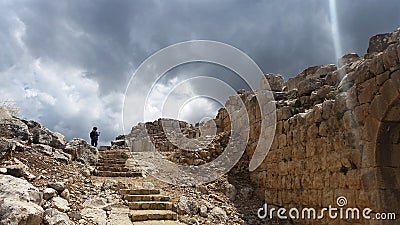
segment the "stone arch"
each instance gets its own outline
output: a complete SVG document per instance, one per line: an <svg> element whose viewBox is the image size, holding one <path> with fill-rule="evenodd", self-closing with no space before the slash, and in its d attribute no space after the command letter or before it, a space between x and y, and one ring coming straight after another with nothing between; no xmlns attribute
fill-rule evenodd
<svg viewBox="0 0 400 225"><path fill-rule="evenodd" d="M392 103L389 104L384 117L380 122L375 148L376 161L377 165L377 187L379 190L379 201L381 206L381 210L400 213L400 96Z"/></svg>
<svg viewBox="0 0 400 225"><path fill-rule="evenodd" d="M364 188L373 195L370 199L370 206L381 212L400 212L400 81L400 71L397 71L380 87L379 94L375 96L370 106L370 116L364 128L365 132L368 133L366 143L370 142L370 146L363 154L373 157L367 157L369 162L363 162L363 168L366 172L362 178Z"/></svg>

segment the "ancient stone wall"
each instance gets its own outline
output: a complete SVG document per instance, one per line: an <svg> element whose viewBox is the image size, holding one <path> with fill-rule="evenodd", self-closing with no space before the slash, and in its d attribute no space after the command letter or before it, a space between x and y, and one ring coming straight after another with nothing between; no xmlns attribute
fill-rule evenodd
<svg viewBox="0 0 400 225"><path fill-rule="evenodd" d="M238 130L248 130L250 134L245 153L233 172L247 167L261 138L273 138L272 145L267 156L258 168L250 173L251 180L257 188L257 195L269 204L287 208L313 208L317 210L331 206L336 207L337 197L345 197L348 201L346 207L369 208L373 209L372 216L379 212L395 212L400 219L400 43L400 29L392 33L371 37L367 54L361 57L354 53L344 55L338 62L339 68L332 64L307 68L298 75L284 82L281 75L266 74L266 79L262 79L261 90L251 91L240 90L237 95L229 97L225 106L234 108L238 112L243 101L248 115L235 115L234 119L244 120L248 116L249 124L237 120ZM157 150L171 161L188 165L199 165L211 161L221 154L231 135L231 119L226 108L221 108L214 120L208 121L206 125L215 124L217 136L213 138L201 132L201 128L179 121L161 119L157 121L136 126L126 138L133 151L145 151ZM262 128L260 106L255 96L262 94L262 89L268 89L267 80L275 101L260 102L262 108L271 103L276 105L276 128L274 137L260 137ZM203 139L211 144L192 151L179 148L167 138L168 134L163 130L176 127L176 134L198 140ZM332 220L326 215L324 220L296 220L301 224L396 224L396 221L383 222L371 220Z"/></svg>
<svg viewBox="0 0 400 225"><path fill-rule="evenodd" d="M311 207L318 209L331 205L336 206L336 199L341 196L346 197L348 201L347 207L370 208L374 210L372 215L377 212L392 212L400 214L400 124L400 30L371 38L368 54L361 58L354 54L347 54L339 60L340 69L333 65L309 67L297 76L288 80L283 86L282 90L273 89L277 110L277 124L273 142L265 161L250 175L253 182L258 188L258 196L270 204L289 208L294 207L298 208ZM256 92L243 92L229 99L226 104L233 104L240 99L244 100L250 120L250 139L245 152L250 160L259 139L261 119L258 105L255 99ZM387 222L351 220L346 222L329 220L297 221L314 224L397 224L392 221ZM215 120L219 132L231 130L227 110L221 109Z"/></svg>

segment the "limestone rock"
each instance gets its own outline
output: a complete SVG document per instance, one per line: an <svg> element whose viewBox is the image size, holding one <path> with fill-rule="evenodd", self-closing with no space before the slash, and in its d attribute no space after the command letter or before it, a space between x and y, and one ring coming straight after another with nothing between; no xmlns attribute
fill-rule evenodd
<svg viewBox="0 0 400 225"><path fill-rule="evenodd" d="M107 215L105 210L96 208L84 208L81 212L82 217L94 223L95 224L102 225L106 225L107 223Z"/></svg>
<svg viewBox="0 0 400 225"><path fill-rule="evenodd" d="M178 213L181 214L186 214L193 215L197 214L198 210L198 206L196 202L188 199L186 196L181 196L178 203Z"/></svg>
<svg viewBox="0 0 400 225"><path fill-rule="evenodd" d="M65 187L65 182L51 182L53 183L49 183L48 186L56 190L60 193L63 191L64 191Z"/></svg>
<svg viewBox="0 0 400 225"><path fill-rule="evenodd" d="M126 146L126 141L124 140L115 140L111 142L112 147L113 146L116 146L121 147Z"/></svg>
<svg viewBox="0 0 400 225"><path fill-rule="evenodd" d="M207 215L208 210L207 206L203 205L201 205L199 209L199 215L206 218L207 216L208 218L208 213Z"/></svg>
<svg viewBox="0 0 400 225"><path fill-rule="evenodd" d="M34 121L24 121L24 122L28 127L33 136L33 143L37 144L41 144L48 145L55 148L62 149L65 147L66 143L65 138L62 134L55 132L50 131L49 129Z"/></svg>
<svg viewBox="0 0 400 225"><path fill-rule="evenodd" d="M299 96L310 95L312 91L313 91L321 87L324 84L317 78L311 78L309 79L304 80L300 82L299 82L298 86L298 90Z"/></svg>
<svg viewBox="0 0 400 225"><path fill-rule="evenodd" d="M225 188L225 194L231 201L235 201L237 192L236 187L233 185L228 183Z"/></svg>
<svg viewBox="0 0 400 225"><path fill-rule="evenodd" d="M60 150L55 150L53 156L55 160L56 158L56 160L65 164L69 164L69 163L71 159L71 155L67 153L59 151Z"/></svg>
<svg viewBox="0 0 400 225"><path fill-rule="evenodd" d="M12 141L8 139L1 137L0 140L0 160L8 154L10 154L12 151Z"/></svg>
<svg viewBox="0 0 400 225"><path fill-rule="evenodd" d="M38 189L31 184L25 180L11 176L7 175L0 175L0 224L20 225L18 224L33 225L40 224L42 220L43 216L43 209L39 205L42 200L42 196Z"/></svg>
<svg viewBox="0 0 400 225"><path fill-rule="evenodd" d="M28 126L19 119L17 118L12 117L12 118L1 119L0 122L0 136L7 138L16 138L21 140L26 141L30 140L32 136L30 132L29 131Z"/></svg>
<svg viewBox="0 0 400 225"><path fill-rule="evenodd" d="M72 159L73 160L80 161L84 163L94 164L97 160L98 156L98 150L94 147L90 145L84 140L80 138L75 138L70 141L67 144L64 150L67 153L71 155Z"/></svg>
<svg viewBox="0 0 400 225"><path fill-rule="evenodd" d="M388 45L390 34L391 33L385 33L383 34L379 34L374 36L370 38L369 42L369 46L367 50L367 53L375 53L384 51L388 46L389 44Z"/></svg>
<svg viewBox="0 0 400 225"><path fill-rule="evenodd" d="M7 169L7 173L10 175L17 177L22 177L28 180L32 180L36 178L37 177L29 172L29 168L24 164L21 162L17 162L17 164L11 165L6 167Z"/></svg>
<svg viewBox="0 0 400 225"><path fill-rule="evenodd" d="M360 56L359 58L358 54L354 53L348 53L341 57L338 61L338 66L339 68L343 66L356 61L359 60Z"/></svg>
<svg viewBox="0 0 400 225"><path fill-rule="evenodd" d="M278 74L275 74L269 73L264 75L264 78L261 79L261 90L266 90L267 88L267 83L265 82L268 82L269 86L271 91L279 92L282 91L284 82L283 76Z"/></svg>
<svg viewBox="0 0 400 225"><path fill-rule="evenodd" d="M70 219L66 213L61 212L56 209L50 208L51 209L47 209L44 213L44 223L48 225L70 225L74 224Z"/></svg>
<svg viewBox="0 0 400 225"><path fill-rule="evenodd" d="M52 207L62 212L68 212L70 209L68 201L66 199L59 197L55 197L51 199L51 203Z"/></svg>
<svg viewBox="0 0 400 225"><path fill-rule="evenodd" d="M62 197L67 200L69 201L70 199L70 193L68 189L64 189L66 190L62 191L61 196Z"/></svg>
<svg viewBox="0 0 400 225"><path fill-rule="evenodd" d="M227 214L226 213L222 208L218 207L214 207L211 211L211 215L215 218L219 219L222 222L226 221L228 218Z"/></svg>
<svg viewBox="0 0 400 225"><path fill-rule="evenodd" d="M43 192L43 198L46 200L50 200L52 198L57 196L58 194L56 190L52 188L46 188Z"/></svg>

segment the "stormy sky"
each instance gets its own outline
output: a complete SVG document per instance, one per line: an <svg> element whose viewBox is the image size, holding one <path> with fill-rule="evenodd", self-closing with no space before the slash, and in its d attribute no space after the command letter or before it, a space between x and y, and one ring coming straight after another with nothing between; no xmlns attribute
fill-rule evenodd
<svg viewBox="0 0 400 225"><path fill-rule="evenodd" d="M369 37L379 33L391 32L400 26L400 0L325 0L257 0L251 1L229 0L120 0L116 1L100 0L74 0L66 1L38 0L26 1L0 0L0 102L11 101L20 108L20 117L38 121L52 130L63 133L67 138L78 137L88 139L88 133L94 124L101 130L101 142L105 144L119 134L123 133L122 114L127 86L138 67L149 57L161 49L180 42L195 40L210 40L229 44L241 50L254 60L264 73L278 73L287 78L294 76L307 67L314 65L336 63L338 56L348 52L355 52L362 56L366 52ZM169 103L206 91L213 92L216 88L207 80L180 83L197 76L211 76L230 84L234 89L241 88L241 83L234 73L220 66L203 63L194 63L177 67L167 73L155 83L149 96L150 119L154 119L160 114L167 95ZM217 94L220 102L207 98L198 98L181 106L177 117L192 122L213 116L228 92L221 92ZM136 110L143 110L143 105L131 106L131 112L134 116ZM139 79L135 85L141 88L148 79ZM144 119L133 116L132 125ZM250 79L261 79L256 76Z"/></svg>

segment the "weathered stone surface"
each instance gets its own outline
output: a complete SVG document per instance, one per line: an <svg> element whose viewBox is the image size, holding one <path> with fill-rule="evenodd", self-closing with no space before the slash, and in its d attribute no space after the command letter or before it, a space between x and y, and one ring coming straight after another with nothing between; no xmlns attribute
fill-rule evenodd
<svg viewBox="0 0 400 225"><path fill-rule="evenodd" d="M218 219L222 222L226 221L228 218L228 216L227 216L225 211L219 207L216 207L212 209L210 213L211 213L211 217L212 215L213 217Z"/></svg>
<svg viewBox="0 0 400 225"><path fill-rule="evenodd" d="M67 153L71 155L73 161L74 160L80 161L82 162L92 164L96 163L98 156L98 150L94 147L88 144L85 140L79 138L75 138L70 141L67 144L64 150Z"/></svg>
<svg viewBox="0 0 400 225"><path fill-rule="evenodd" d="M105 210L96 208L86 208L82 210L81 211L82 217L89 221L91 221L96 224L101 225L106 225L107 223L107 215Z"/></svg>
<svg viewBox="0 0 400 225"><path fill-rule="evenodd" d="M372 60L370 66L370 70L373 74L377 75L382 74L385 70L383 60L383 53L378 53Z"/></svg>
<svg viewBox="0 0 400 225"><path fill-rule="evenodd" d="M0 160L4 158L3 157L7 156L6 155L11 153L13 148L12 144L12 140L7 139L2 137L0 137Z"/></svg>
<svg viewBox="0 0 400 225"><path fill-rule="evenodd" d="M11 139L12 138L16 138L25 141L30 140L32 136L30 132L29 131L28 126L19 119L18 118L10 117L12 118L6 117L5 119L1 119L0 122L0 136L3 137Z"/></svg>
<svg viewBox="0 0 400 225"><path fill-rule="evenodd" d="M235 201L236 197L237 191L235 186L231 184L227 184L225 188L225 194L231 201Z"/></svg>
<svg viewBox="0 0 400 225"><path fill-rule="evenodd" d="M357 55L359 54L353 53L348 53L341 57L338 61L338 66L339 68L343 66L351 63L356 61L360 59L361 58Z"/></svg>
<svg viewBox="0 0 400 225"><path fill-rule="evenodd" d="M11 176L7 175L0 175L0 224L21 225L19 224L32 225L36 225L41 223L43 216L43 209L39 205L42 200L41 194L38 189L33 186L25 180Z"/></svg>
<svg viewBox="0 0 400 225"><path fill-rule="evenodd" d="M390 35L390 33L385 33L383 34L379 34L374 36L370 38L369 43L368 50L367 48L367 53L372 53L381 52L385 50L388 46L389 39Z"/></svg>
<svg viewBox="0 0 400 225"><path fill-rule="evenodd" d="M53 132L49 130L49 129L34 121L24 121L24 123L29 127L29 131L32 133L33 139L33 143L37 144L41 144L48 145L55 148L62 149L64 148L66 143L65 138L63 135L57 132Z"/></svg>
<svg viewBox="0 0 400 225"><path fill-rule="evenodd" d="M43 198L46 200L50 200L52 198L57 196L58 194L56 190L52 188L45 188L47 189L43 190Z"/></svg>
<svg viewBox="0 0 400 225"><path fill-rule="evenodd" d="M29 168L24 164L23 163L18 161L17 164L11 165L6 167L7 169L7 174L17 177L22 177L28 180L32 180L37 177L35 176L29 172Z"/></svg>
<svg viewBox="0 0 400 225"><path fill-rule="evenodd" d="M51 203L52 207L62 212L68 212L70 209L68 201L66 199L59 197L55 197L51 199Z"/></svg>
<svg viewBox="0 0 400 225"><path fill-rule="evenodd" d="M273 74L269 73L264 75L264 78L261 79L261 90L266 90L268 86L266 83L267 81L268 83L270 88L269 90L273 91L278 92L282 91L284 82L283 76L278 74Z"/></svg>
<svg viewBox="0 0 400 225"><path fill-rule="evenodd" d="M60 194L63 190L64 192L65 186L65 182L52 182L48 184L49 187L54 189L57 190Z"/></svg>
<svg viewBox="0 0 400 225"><path fill-rule="evenodd" d="M46 225L72 225L74 224L70 219L66 213L61 212L56 209L50 208L51 209L47 209L44 213L44 218L43 220Z"/></svg>
<svg viewBox="0 0 400 225"><path fill-rule="evenodd" d="M178 203L178 212L179 214L183 214L196 215L199 209L197 203L194 201L190 200L185 196L181 196Z"/></svg>
<svg viewBox="0 0 400 225"><path fill-rule="evenodd" d="M383 61L385 69L388 70L392 67L398 65L399 61L397 50L397 45L395 44L391 44L391 45L387 47L387 48L384 52L383 57Z"/></svg>
<svg viewBox="0 0 400 225"><path fill-rule="evenodd" d="M360 104L368 103L372 101L373 98L376 93L377 89L376 79L374 78L373 78L361 84L361 86L358 91L358 99Z"/></svg>

